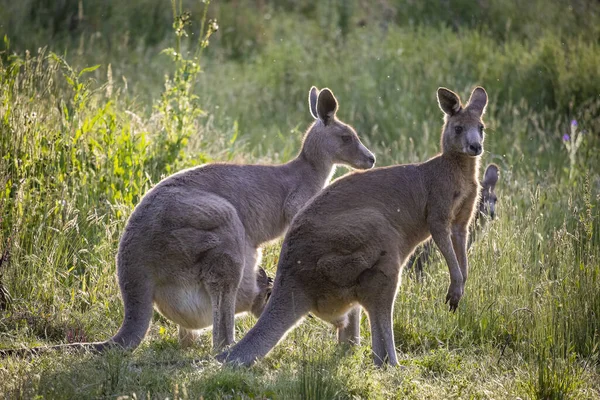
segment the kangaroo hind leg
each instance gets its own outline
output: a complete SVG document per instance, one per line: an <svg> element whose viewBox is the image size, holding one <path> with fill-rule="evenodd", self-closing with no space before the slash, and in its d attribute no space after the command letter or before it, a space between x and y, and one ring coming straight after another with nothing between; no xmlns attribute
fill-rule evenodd
<svg viewBox="0 0 600 400"><path fill-rule="evenodd" d="M367 271L361 276L360 283L361 287L360 302L364 307L368 315L371 329L372 341L372 349L375 364L379 366L385 363L395 366L397 362L393 331L392 319L394 302L397 290L399 278L399 266L398 261L389 257L384 257L375 264L371 270ZM395 267L397 272L393 274L393 267Z"/></svg>
<svg viewBox="0 0 600 400"><path fill-rule="evenodd" d="M234 339L235 304L237 292L237 283L224 282L220 284L207 285L208 290L211 298L213 311L213 346L214 350L219 350L233 343Z"/></svg>
<svg viewBox="0 0 600 400"><path fill-rule="evenodd" d="M275 281L272 295L258 321L235 346L217 356L218 361L246 365L250 365L267 354L287 333L290 329L310 311L312 302L301 290L295 290L294 284L288 279L285 286L281 284L282 280L280 275Z"/></svg>
<svg viewBox="0 0 600 400"><path fill-rule="evenodd" d="M243 276L244 260L242 242L236 237L222 247L215 249L206 258L203 262L211 267L204 271L204 285L212 303L213 325L213 347L215 351L234 343L234 324L237 292Z"/></svg>

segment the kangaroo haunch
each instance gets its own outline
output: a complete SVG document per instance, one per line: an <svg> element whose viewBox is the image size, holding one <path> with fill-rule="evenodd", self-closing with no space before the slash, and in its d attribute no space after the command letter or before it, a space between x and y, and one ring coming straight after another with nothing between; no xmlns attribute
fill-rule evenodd
<svg viewBox="0 0 600 400"><path fill-rule="evenodd" d="M317 195L294 219L283 243L272 295L257 323L240 342L216 358L236 363L249 364L266 355L293 326L309 312L336 325L340 342L359 343L360 306L365 308L370 322L374 360L377 365L387 362L395 366L397 362L392 326L393 305L400 279L401 268L418 244L432 237L447 261L451 281L446 298L451 310L455 310L463 294L468 271L466 252L469 226L476 209L480 188L477 176L484 134L481 118L487 103L487 93L479 87L472 92L468 105L463 107L458 96L448 89L440 88L437 93L439 105L445 115L441 141L442 153L423 163L380 168L340 178Z"/></svg>
<svg viewBox="0 0 600 400"><path fill-rule="evenodd" d="M264 272L257 269L260 245L281 236L296 213L330 180L335 163L362 169L372 168L376 158L361 142L354 129L335 118L338 104L330 89L317 90L314 86L309 93L309 109L316 121L308 128L299 156L286 164L276 166L215 164L184 170L163 180L147 193L130 216L120 242L117 258L117 274L125 311L124 321L117 334L107 341L94 343L77 343L59 346L53 348L79 348L99 351L116 346L128 349L136 348L145 336L153 314L153 306L168 319L179 325L180 340L187 345L193 340L197 330L213 325L213 347L218 349L234 342L234 314L248 311L260 316L272 287ZM20 350L3 350L2 354L14 354ZM29 349L34 352L49 348Z"/></svg>

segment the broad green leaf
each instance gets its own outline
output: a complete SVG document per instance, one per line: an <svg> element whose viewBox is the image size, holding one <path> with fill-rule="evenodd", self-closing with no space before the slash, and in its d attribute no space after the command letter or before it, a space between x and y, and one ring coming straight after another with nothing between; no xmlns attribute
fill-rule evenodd
<svg viewBox="0 0 600 400"><path fill-rule="evenodd" d="M78 77L80 77L84 74L89 72L93 72L94 71L100 67L100 64L95 65L90 67L87 67L83 69L79 72Z"/></svg>

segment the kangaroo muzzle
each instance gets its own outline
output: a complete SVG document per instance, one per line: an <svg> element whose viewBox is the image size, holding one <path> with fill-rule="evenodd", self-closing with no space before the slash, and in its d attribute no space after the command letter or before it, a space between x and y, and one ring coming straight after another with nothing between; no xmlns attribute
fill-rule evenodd
<svg viewBox="0 0 600 400"><path fill-rule="evenodd" d="M365 160L364 161L364 166L360 167L363 169L369 169L373 167L375 165L376 159L373 153L367 149L364 145L361 144L360 147L361 154L362 154Z"/></svg>
<svg viewBox="0 0 600 400"><path fill-rule="evenodd" d="M466 137L466 145L463 151L467 154L471 156L478 156L482 154L483 150L482 139L479 133L476 129L470 129Z"/></svg>

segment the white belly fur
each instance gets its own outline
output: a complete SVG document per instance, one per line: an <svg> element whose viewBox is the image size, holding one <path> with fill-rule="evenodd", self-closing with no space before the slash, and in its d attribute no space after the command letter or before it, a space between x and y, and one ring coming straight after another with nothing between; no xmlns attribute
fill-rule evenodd
<svg viewBox="0 0 600 400"><path fill-rule="evenodd" d="M212 311L212 305L210 297L202 284L187 286L180 286L168 285L156 288L154 302L157 310L166 318L187 329L196 330L209 327L213 324Z"/></svg>

